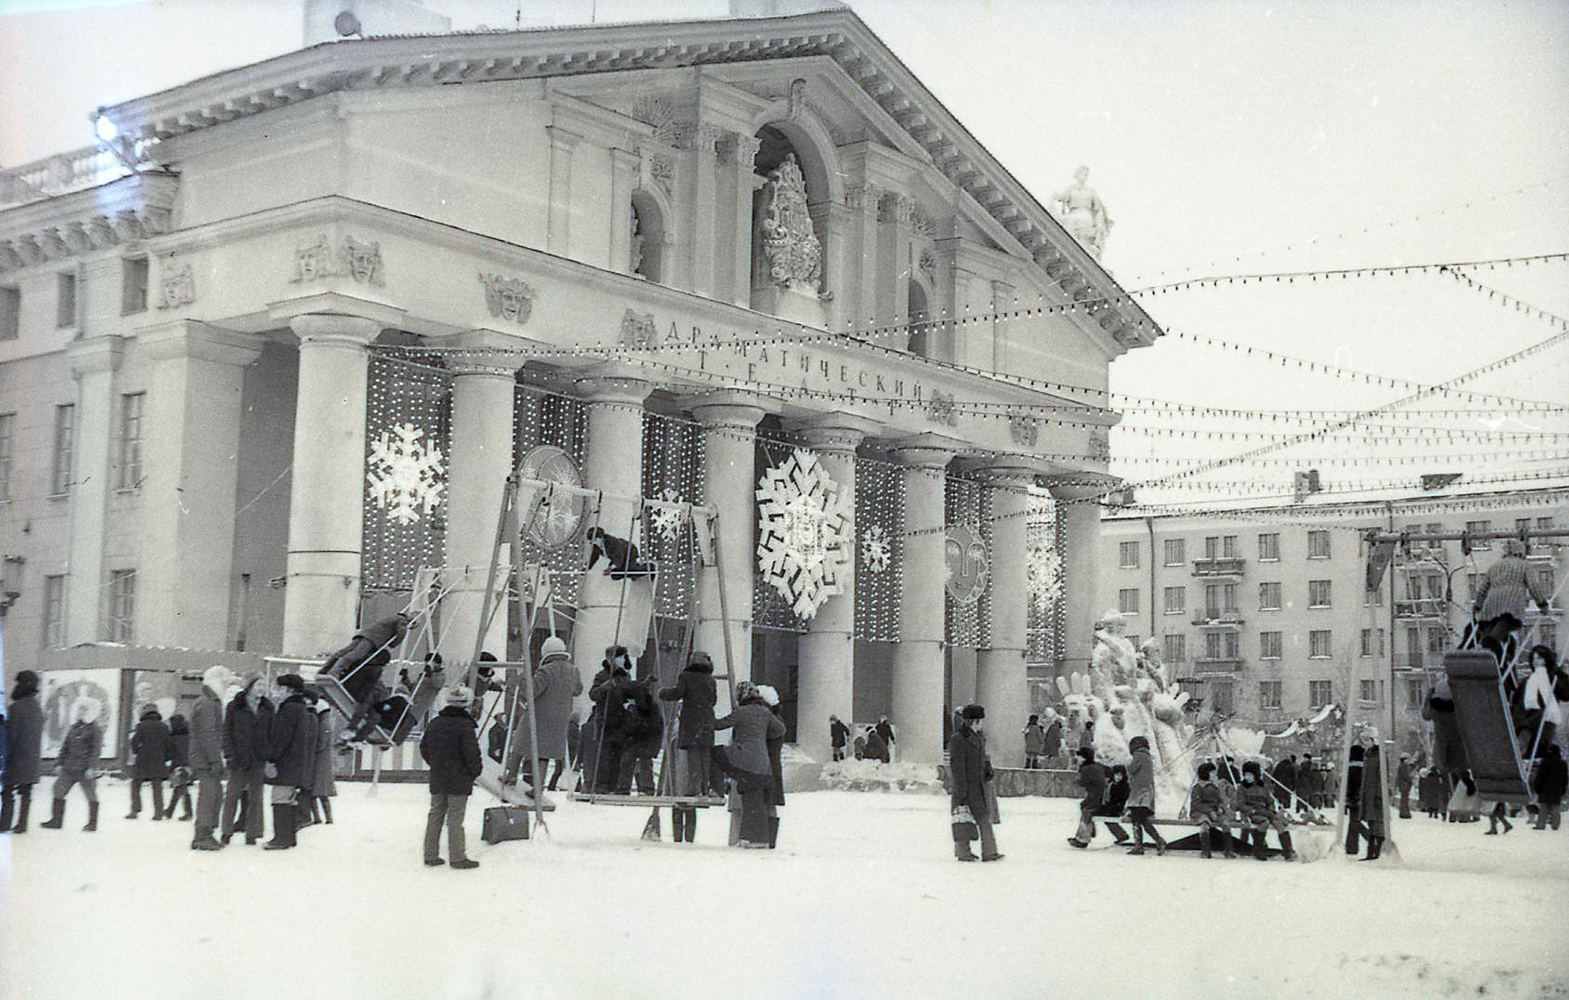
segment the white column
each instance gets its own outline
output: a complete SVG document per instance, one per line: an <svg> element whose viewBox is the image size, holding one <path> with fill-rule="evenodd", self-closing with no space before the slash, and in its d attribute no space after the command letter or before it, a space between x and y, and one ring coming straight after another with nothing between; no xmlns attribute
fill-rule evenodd
<svg viewBox="0 0 1569 1000"><path fill-rule="evenodd" d="M945 469L954 452L944 448L915 446L896 450L896 459L905 465L905 502L900 639L895 651L892 684L892 721L898 727L900 759L929 764L939 763L943 750L945 589Z"/></svg>
<svg viewBox="0 0 1569 1000"><path fill-rule="evenodd" d="M119 336L107 335L76 341L66 351L77 384L69 507L70 536L64 635L64 645L101 640L100 611L103 606L105 518L109 482L111 435L114 427L115 375L123 355L124 342ZM50 462L55 448L54 414L51 410L49 432Z"/></svg>
<svg viewBox="0 0 1569 1000"><path fill-rule="evenodd" d="M1062 590L1065 615L1064 659L1058 666L1058 675L1087 670L1094 645L1093 626L1099 614L1094 606L1096 586L1096 550L1100 528L1100 507L1092 498L1104 493L1104 487L1049 483L1050 493L1057 502L1057 518L1061 524L1065 551L1062 555Z"/></svg>
<svg viewBox="0 0 1569 1000"><path fill-rule="evenodd" d="M846 291L850 279L848 275L847 249L855 214L847 207L837 202L825 201L810 206L809 211L822 248L823 289L831 295L824 303L829 330L840 330L845 319L843 313L846 307ZM887 343L885 339L877 339L876 343Z"/></svg>
<svg viewBox="0 0 1569 1000"><path fill-rule="evenodd" d="M570 219L572 207L571 176L574 151L581 137L561 127L552 125L546 127L550 140L550 177L547 240L547 248L550 253L564 257L570 257Z"/></svg>
<svg viewBox="0 0 1569 1000"><path fill-rule="evenodd" d="M682 245L682 256L689 268L688 288L698 294L712 297L715 292L715 243L717 232L716 176L717 164L716 145L722 133L714 126L695 122L680 126L677 138L678 145L690 152L686 164L686 179L681 187L687 192L685 224L678 227Z"/></svg>
<svg viewBox="0 0 1569 1000"><path fill-rule="evenodd" d="M768 399L733 389L706 394L688 407L703 427L703 504L716 508L720 567L703 567L699 577L699 618L697 647L710 654L718 672L729 674L737 681L751 679L753 595L754 566L756 562L755 433L758 422L776 407ZM729 649L736 662L726 662L725 627L729 627ZM725 586L725 607L721 608L720 583Z"/></svg>
<svg viewBox="0 0 1569 1000"><path fill-rule="evenodd" d="M261 354L259 337L216 328L191 320L178 320L138 331L139 355L150 362L147 380L149 390L145 411L142 557L137 577L137 640L140 644L214 650L227 648L232 569L244 368Z"/></svg>
<svg viewBox="0 0 1569 1000"><path fill-rule="evenodd" d="M615 148L610 150L611 164L611 231L609 265L612 270L622 273L631 273L631 250L632 194L635 187L641 164L641 157L637 153Z"/></svg>
<svg viewBox="0 0 1569 1000"><path fill-rule="evenodd" d="M732 240L730 270L730 300L741 307L749 307L751 292L754 171L755 158L761 141L752 135L732 133L720 148L720 156L733 171Z"/></svg>
<svg viewBox="0 0 1569 1000"><path fill-rule="evenodd" d="M348 315L306 313L289 321L300 342L291 488L283 636L283 653L310 656L335 649L348 639L357 623L361 576L368 355L367 346L381 332L380 322Z"/></svg>
<svg viewBox="0 0 1569 1000"><path fill-rule="evenodd" d="M1001 315L1015 308L1015 287L1007 282L991 281L992 295L991 309L993 314L992 332L991 370L998 372L1006 372L1009 359L1009 344L1008 321Z"/></svg>
<svg viewBox="0 0 1569 1000"><path fill-rule="evenodd" d="M875 185L867 183L852 187L848 190L850 242L855 252L856 264L845 269L847 275L846 292L853 292L846 302L840 305L842 321L850 328L864 329L889 326L894 320L879 311L877 290L880 271L879 256L879 202L882 192ZM878 343L898 343L878 337Z"/></svg>
<svg viewBox="0 0 1569 1000"><path fill-rule="evenodd" d="M849 534L851 547L849 567L841 573L842 592L826 600L809 623L808 632L798 640L798 744L815 759L822 761L830 760L828 717L833 714L849 719L854 697L855 547L858 541L855 513L856 449L865 436L879 428L877 423L848 414L826 414L804 429L803 435L849 504L852 514Z"/></svg>
<svg viewBox="0 0 1569 1000"><path fill-rule="evenodd" d="M451 588L442 605L440 649L447 663L466 663L473 654L479 628L504 487L513 465L514 394L516 360L504 354L458 355L451 366L453 377L446 548L447 585ZM482 648L505 660L508 613L504 591L494 598L500 602L485 632ZM454 338L449 345L474 349L500 349L512 339L494 331L475 330ZM510 548L504 548L498 566L498 588L510 563Z"/></svg>
<svg viewBox="0 0 1569 1000"><path fill-rule="evenodd" d="M1026 530L1030 499L1028 493L1034 477L1030 469L994 468L984 470L991 495L990 585L986 609L988 646L977 650L976 700L986 709L989 752L996 766L1019 767L1023 765L1023 728L1028 718L1030 704L1025 660L1026 642L1026 613L1028 597Z"/></svg>
<svg viewBox="0 0 1569 1000"><path fill-rule="evenodd" d="M598 523L610 535L625 538L632 534L634 515L638 512L642 486L643 405L653 386L641 379L597 376L578 380L578 388L588 402L587 451L584 470L586 486L604 492ZM602 564L585 574L573 639L573 659L585 677L585 691L576 702L585 719L589 705L587 682L598 668L606 647L615 644L627 646L635 655L645 644L645 636L618 630L623 585L604 574Z"/></svg>

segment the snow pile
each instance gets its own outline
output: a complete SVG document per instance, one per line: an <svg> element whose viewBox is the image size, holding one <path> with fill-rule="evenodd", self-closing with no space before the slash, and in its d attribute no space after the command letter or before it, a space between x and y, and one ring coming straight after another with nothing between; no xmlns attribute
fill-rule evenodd
<svg viewBox="0 0 1569 1000"><path fill-rule="evenodd" d="M819 780L820 789L856 792L890 792L932 794L941 794L946 792L933 766L910 763L883 763L877 761L848 759L823 765Z"/></svg>
<svg viewBox="0 0 1569 1000"><path fill-rule="evenodd" d="M1569 995L1569 965L1561 932L1569 883L1569 834L1522 829L1488 838L1484 824L1453 825L1421 817L1394 822L1402 863L1205 861L1190 853L1129 857L1102 832L1084 852L1063 843L1078 819L1074 801L1008 799L997 834L1006 859L995 866L953 862L947 800L937 796L811 792L787 800L778 851L728 850L724 812L702 810L694 846L639 841L647 811L559 801L547 836L491 847L477 842L482 798L471 801L467 825L479 870L424 869L418 852L429 798L418 785L339 785L334 825L305 828L295 851L270 852L236 845L215 854L189 851L190 824L123 821L126 784L106 780L99 833L81 833L86 810L74 795L64 829L0 838L0 997L212 998L633 996L650 998L961 997L1539 997Z"/></svg>

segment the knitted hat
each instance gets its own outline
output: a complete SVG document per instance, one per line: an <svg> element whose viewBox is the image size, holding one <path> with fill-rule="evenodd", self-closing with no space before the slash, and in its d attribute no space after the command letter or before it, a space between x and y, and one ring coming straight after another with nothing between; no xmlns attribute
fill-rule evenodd
<svg viewBox="0 0 1569 1000"><path fill-rule="evenodd" d="M739 681L735 687L735 696L737 703L741 703L757 696L757 688L749 681Z"/></svg>
<svg viewBox="0 0 1569 1000"><path fill-rule="evenodd" d="M542 663L552 659L563 658L570 658L565 642L559 637L553 635L548 637L543 641L540 652L540 659Z"/></svg>
<svg viewBox="0 0 1569 1000"><path fill-rule="evenodd" d="M757 692L765 704L771 708L778 706L780 701L779 696L775 688L770 685L761 685L757 687Z"/></svg>
<svg viewBox="0 0 1569 1000"><path fill-rule="evenodd" d="M472 701L473 697L472 691L465 685L454 685L447 690L445 702L448 707L458 707L467 708Z"/></svg>
<svg viewBox="0 0 1569 1000"><path fill-rule="evenodd" d="M155 714L158 712L157 706L152 703L147 703L142 708L141 713L142 715Z"/></svg>
<svg viewBox="0 0 1569 1000"><path fill-rule="evenodd" d="M972 721L984 719L985 715L985 710L981 705L972 703L963 707L960 714L964 719Z"/></svg>

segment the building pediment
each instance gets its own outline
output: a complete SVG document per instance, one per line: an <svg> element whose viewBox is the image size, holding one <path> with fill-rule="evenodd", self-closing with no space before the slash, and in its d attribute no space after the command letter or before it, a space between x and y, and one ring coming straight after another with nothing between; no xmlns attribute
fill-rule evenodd
<svg viewBox="0 0 1569 1000"><path fill-rule="evenodd" d="M799 96L804 109L822 119L836 142L877 135L904 154L920 157L958 190L958 207L975 215L991 242L1034 261L1069 296L1085 302L1109 337L1124 347L1147 345L1162 331L1048 212L938 101L852 11L833 10L785 17L660 23L654 32L645 24L373 38L322 44L103 109L125 150L137 150L156 163L160 141L332 93L526 79L583 80L594 74L699 68L731 79L737 88L760 87L756 98L790 101L790 83L738 79L739 67L815 57L832 61L841 80ZM645 121L628 106L628 117Z"/></svg>

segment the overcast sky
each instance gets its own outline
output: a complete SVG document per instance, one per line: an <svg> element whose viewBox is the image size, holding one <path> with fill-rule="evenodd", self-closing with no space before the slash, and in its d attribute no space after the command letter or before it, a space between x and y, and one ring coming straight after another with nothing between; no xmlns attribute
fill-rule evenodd
<svg viewBox="0 0 1569 1000"><path fill-rule="evenodd" d="M969 129L1042 201L1084 163L1114 222L1103 262L1128 289L1200 275L1445 261L1569 251L1569 3L1314 3L1058 2L1054 0L855 0L854 9ZM90 143L91 109L296 48L302 40L299 2L252 0L48 4L0 2L0 164L14 164ZM1558 330L1438 274L1187 291L1142 299L1154 318L1169 328L1424 382L1440 381L1551 336ZM1289 369L1171 337L1114 363L1114 390L1180 402L1264 408L1377 406L1406 393ZM1411 479L1420 471L1467 467L1475 477L1565 467L1569 459L1495 461L1480 466L1441 457L1500 448L1569 450L1569 437L1554 441L1410 440L1395 448L1322 441L1279 454L1322 466L1329 482ZM1283 431L1281 423L1174 420L1131 412L1112 442L1117 456L1193 457L1232 454L1264 441L1158 437L1137 428ZM710 16L725 12L723 0L563 0L523 3L523 24ZM1568 343L1469 384L1476 390L1569 403ZM1569 263L1477 273L1476 279L1561 315L1569 315ZM461 27L513 25L519 5L503 0L428 0ZM1327 458L1432 453L1432 467L1331 467ZM1242 465L1207 479L1289 482L1290 468ZM1406 423L1486 430L1481 415ZM1527 424L1569 433L1569 420L1533 415ZM1128 464L1116 469L1135 480L1153 467ZM1142 498L1195 499L1185 492Z"/></svg>

